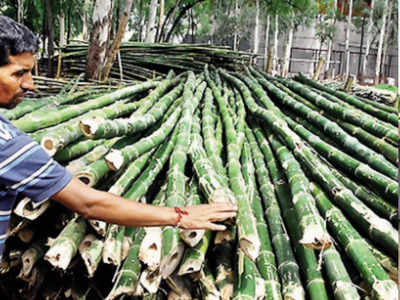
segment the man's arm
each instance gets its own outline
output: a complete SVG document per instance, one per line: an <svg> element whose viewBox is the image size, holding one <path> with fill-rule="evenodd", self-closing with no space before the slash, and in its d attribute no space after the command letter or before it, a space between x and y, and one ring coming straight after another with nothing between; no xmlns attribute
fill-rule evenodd
<svg viewBox="0 0 400 300"><path fill-rule="evenodd" d="M96 190L84 184L74 177L69 184L59 192L53 196L53 199L74 211L89 219L98 219L125 226L175 226L179 220L178 213L171 207L161 207L140 203L117 196L113 194ZM181 216L180 227L186 229L226 230L225 226L212 223L235 217L237 208L229 204L212 204L187 207L183 209L189 213Z"/></svg>

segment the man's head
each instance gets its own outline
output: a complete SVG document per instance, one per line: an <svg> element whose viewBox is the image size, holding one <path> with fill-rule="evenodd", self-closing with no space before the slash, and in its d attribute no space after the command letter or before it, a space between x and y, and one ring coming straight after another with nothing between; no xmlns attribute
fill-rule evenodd
<svg viewBox="0 0 400 300"><path fill-rule="evenodd" d="M26 27L5 16L0 16L0 107L11 108L15 107L18 103L22 101L26 91L34 88L31 71L34 65L34 55L38 48L38 42L36 36Z"/></svg>

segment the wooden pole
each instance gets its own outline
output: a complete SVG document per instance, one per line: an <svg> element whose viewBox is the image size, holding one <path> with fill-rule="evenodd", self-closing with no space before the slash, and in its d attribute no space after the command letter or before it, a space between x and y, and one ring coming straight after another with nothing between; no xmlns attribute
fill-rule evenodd
<svg viewBox="0 0 400 300"><path fill-rule="evenodd" d="M266 70L267 73L271 74L273 63L273 48L269 48L268 53L268 60Z"/></svg>
<svg viewBox="0 0 400 300"><path fill-rule="evenodd" d="M353 85L355 78L355 76L351 75L349 75L346 82L345 86L345 90L346 92L350 92L351 89Z"/></svg>
<svg viewBox="0 0 400 300"><path fill-rule="evenodd" d="M314 80L318 80L320 76L320 74L324 65L325 61L323 57L321 57L318 64L317 68L312 79Z"/></svg>

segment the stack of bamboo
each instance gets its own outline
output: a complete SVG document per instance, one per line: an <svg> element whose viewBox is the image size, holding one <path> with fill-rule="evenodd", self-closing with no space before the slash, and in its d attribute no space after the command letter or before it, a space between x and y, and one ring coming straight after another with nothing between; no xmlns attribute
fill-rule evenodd
<svg viewBox="0 0 400 300"><path fill-rule="evenodd" d="M167 74L171 69L178 73L190 70L200 73L206 64L210 64L230 70L237 70L242 69L242 64L249 64L254 56L258 56L252 53L233 51L225 47L221 47L199 44L160 44L129 42L121 43L120 51L120 61L116 60L110 74L111 78L120 78L122 73L123 79L136 79L143 80L150 79ZM77 74L84 73L86 66L88 48L87 44L70 44L61 49L61 53L63 64L63 70L68 73Z"/></svg>
<svg viewBox="0 0 400 300"><path fill-rule="evenodd" d="M227 231L217 233L199 230L181 230L173 227L131 228L109 224L97 220L86 221L57 205L48 203L33 209L28 199L20 202L14 212L17 216L11 227L1 281L11 287L7 291L9 298L70 296L74 299L116 299L122 296L134 296L140 299L195 299L360 299L365 296L388 300L397 299L397 286L398 216L396 206L398 196L397 173L397 116L393 109L363 102L346 94L327 89L301 76L295 81L278 78L247 68L243 74L205 68L198 76L189 71L175 78L172 72L163 81L150 81L126 87L77 104L59 107L50 112L45 105L23 115L11 110L7 117L15 115L14 125L27 132L52 155L86 184L137 201L169 206L179 206L218 202L234 202L240 207L236 221ZM16 273L24 281L15 280Z"/></svg>

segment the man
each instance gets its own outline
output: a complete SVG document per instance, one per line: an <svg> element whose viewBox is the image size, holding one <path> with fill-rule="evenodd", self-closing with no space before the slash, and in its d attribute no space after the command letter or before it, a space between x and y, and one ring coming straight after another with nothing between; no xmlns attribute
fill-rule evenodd
<svg viewBox="0 0 400 300"><path fill-rule="evenodd" d="M29 136L17 129L5 118L0 113L0 260L2 254L11 211L17 198L28 197L37 205L51 198L87 218L101 220L126 226L178 226L185 229L197 229L224 230L225 226L212 223L235 217L237 208L227 204L201 205L182 208L160 207L130 201L117 196L90 188L75 178L56 162L52 160L38 144L31 140ZM37 38L29 29L7 17L0 16L0 107L11 109L22 101L27 91L34 89L34 85L31 72L34 65L34 54L37 50Z"/></svg>

